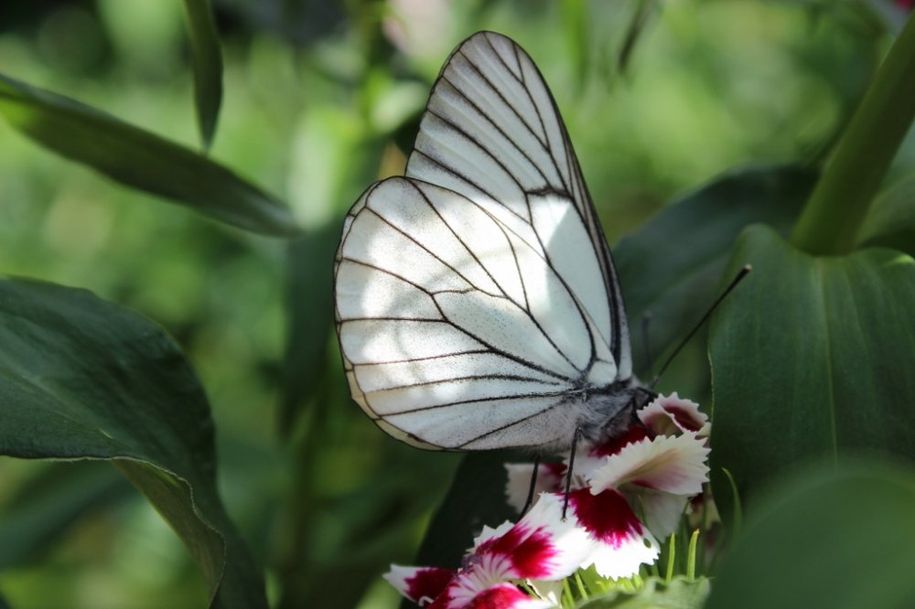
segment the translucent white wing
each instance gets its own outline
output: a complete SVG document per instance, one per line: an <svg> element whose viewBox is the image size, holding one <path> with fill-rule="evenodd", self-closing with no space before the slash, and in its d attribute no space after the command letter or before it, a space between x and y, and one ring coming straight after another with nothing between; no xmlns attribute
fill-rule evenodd
<svg viewBox="0 0 915 609"><path fill-rule="evenodd" d="M514 446L530 447L569 444L580 414L582 387L604 386L617 377L617 369L599 324L571 287L601 280L596 263L587 264L588 231L576 209L551 193L532 196L530 223L503 222L486 205L446 188L409 178L392 178L371 187L354 206L347 218L336 264L336 312L340 344L353 397L382 428L401 439L425 447L472 450ZM543 243L555 237L566 244L550 261ZM573 263L581 265L582 275L578 277Z"/></svg>
<svg viewBox="0 0 915 609"><path fill-rule="evenodd" d="M432 92L405 175L452 189L468 197L537 250L565 281L570 291L594 322L616 365L614 380L625 380L633 376L626 316L611 255L558 109L539 71L528 55L509 38L490 32L481 32L464 41L449 58ZM580 218L578 223L563 220L572 212Z"/></svg>

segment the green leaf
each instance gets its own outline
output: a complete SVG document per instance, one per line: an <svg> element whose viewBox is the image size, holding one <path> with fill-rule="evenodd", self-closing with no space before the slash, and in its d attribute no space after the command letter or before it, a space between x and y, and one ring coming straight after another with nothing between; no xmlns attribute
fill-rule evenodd
<svg viewBox="0 0 915 609"><path fill-rule="evenodd" d="M736 237L746 225L762 221L787 233L815 182L816 174L800 167L786 166L748 169L722 176L669 205L634 233L621 239L613 253L625 299L633 340L634 361L640 364L647 359L642 338L638 333L641 318L647 311L651 313L650 335L653 346L672 347L712 303L730 250Z"/></svg>
<svg viewBox="0 0 915 609"><path fill-rule="evenodd" d="M910 372L915 369L915 261L907 255L888 249L866 249L844 257L814 257L796 250L768 228L756 226L749 229L738 239L731 262L731 270L750 262L755 271L723 306L713 321L709 346L714 394L711 459L715 493L722 515L731 515L728 485L720 472L726 467L735 477L743 504L752 503L752 489L804 459L835 456L848 451L879 451L915 457L915 376Z"/></svg>
<svg viewBox="0 0 915 609"><path fill-rule="evenodd" d="M791 243L806 252L823 255L849 253L854 250L860 230L887 171L915 118L915 88L912 84L912 75L915 71L915 20L909 19L893 42L873 77L863 97L827 161L822 175L791 233Z"/></svg>
<svg viewBox="0 0 915 609"><path fill-rule="evenodd" d="M343 222L330 224L319 229L306 229L306 237L291 241L287 247L286 288L287 333L283 366L283 389L278 419L279 433L285 437L292 431L303 407L322 387L321 380L327 376L328 348L333 326L333 258L339 242Z"/></svg>
<svg viewBox="0 0 915 609"><path fill-rule="evenodd" d="M866 245L881 245L904 251L911 255L915 255L915 173L904 178L877 197L871 207L859 234L858 243Z"/></svg>
<svg viewBox="0 0 915 609"><path fill-rule="evenodd" d="M647 579L644 586L637 592L630 594L618 591L612 592L603 597L592 599L580 605L578 609L700 609L709 593L709 580L705 578L691 580L681 577L677 577L668 582L658 578L651 578Z"/></svg>
<svg viewBox="0 0 915 609"><path fill-rule="evenodd" d="M639 0L625 32L624 38L617 55L617 60L616 64L618 72L622 75L626 75L637 44L643 37L649 21L654 15L658 8L657 0Z"/></svg>
<svg viewBox="0 0 915 609"><path fill-rule="evenodd" d="M194 78L195 102L199 127L204 146L209 149L215 132L222 96L222 80L223 66L219 39L209 0L184 0L188 23Z"/></svg>
<svg viewBox="0 0 915 609"><path fill-rule="evenodd" d="M915 594L915 582L910 574L915 557L915 473L874 462L809 470L772 490L724 556L705 609L808 609L812 607L828 607L832 609L900 609L911 607Z"/></svg>
<svg viewBox="0 0 915 609"><path fill-rule="evenodd" d="M131 489L121 476L107 463L81 463L61 462L52 464L15 490L16 494L5 503L0 515L0 571L40 560L51 547L74 523L87 514L125 497Z"/></svg>
<svg viewBox="0 0 915 609"><path fill-rule="evenodd" d="M271 235L290 236L298 233L290 210L281 202L222 166L201 155L69 98L30 86L0 74L0 113L16 128L43 146L65 157L88 166L129 187L176 201L211 217L240 228Z"/></svg>
<svg viewBox="0 0 915 609"><path fill-rule="evenodd" d="M267 608L261 576L222 506L216 487L213 425L204 391L175 343L158 326L135 313L103 301L86 291L32 281L2 280L0 288L0 454L19 458L84 459L111 460L149 500L178 533L205 574L215 598L211 606L229 608Z"/></svg>

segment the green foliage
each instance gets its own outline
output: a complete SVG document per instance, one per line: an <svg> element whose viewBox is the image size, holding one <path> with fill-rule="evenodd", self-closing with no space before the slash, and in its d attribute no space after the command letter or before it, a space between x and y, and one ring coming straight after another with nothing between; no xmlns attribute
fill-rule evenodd
<svg viewBox="0 0 915 609"><path fill-rule="evenodd" d="M226 168L192 151L91 108L72 99L30 86L0 74L0 111L11 124L37 142L62 155L87 165L125 185L185 204L205 214L238 227L267 234L291 236L297 232L288 209L278 200L242 179Z"/></svg>
<svg viewBox="0 0 915 609"><path fill-rule="evenodd" d="M131 488L113 467L104 462L51 462L46 469L27 481L5 505L0 515L0 569L7 569L36 562L44 558L68 529L81 518L95 510L126 497Z"/></svg>
<svg viewBox="0 0 915 609"><path fill-rule="evenodd" d="M899 180L875 199L859 235L859 243L863 245L877 245L890 247L915 256L915 174L911 174Z"/></svg>
<svg viewBox="0 0 915 609"><path fill-rule="evenodd" d="M691 579L683 577L677 577L668 581L658 578L648 578L641 589L634 593L614 592L604 597L590 600L580 605L578 609L700 609L709 594L710 582L707 578Z"/></svg>
<svg viewBox="0 0 915 609"><path fill-rule="evenodd" d="M637 338L634 342L635 362L646 361L645 345L637 333L643 316L650 315L650 337L652 345L673 346L682 336L683 330L699 319L712 301L734 240L744 227L754 222L764 222L786 233L808 195L816 177L815 172L799 167L787 166L743 169L722 176L670 204L636 231L622 239L613 252L623 290L631 327Z"/></svg>
<svg viewBox="0 0 915 609"><path fill-rule="evenodd" d="M915 297L915 261L903 253L885 249L866 249L844 257L814 257L794 249L766 227L752 227L736 242L730 270L750 262L755 270L717 315L711 331L710 354L715 392L712 467L716 473L726 466L735 477L742 495L807 458L827 456L833 458L846 451L882 451L914 458L915 419L911 415L911 404L915 403L915 377L899 372L915 366L915 318L910 314ZM724 514L728 514L727 491L716 494Z"/></svg>
<svg viewBox="0 0 915 609"><path fill-rule="evenodd" d="M370 181L401 171L429 84L452 45L477 29L503 30L531 51L557 96L616 257L640 369L683 336L738 267L752 261L754 272L714 317L710 347L715 389L713 438L716 497L727 520L734 494L722 471L733 472L748 524L713 575L711 606L890 606L893 595L911 595L899 566L910 564L911 473L878 467L809 473L763 497L758 489L793 470L798 460L856 450L912 454L915 352L913 254L915 241L912 136L899 155L912 89L882 78L884 106L867 112L889 131L859 126L820 182L821 164L858 104L889 37L863 3L586 3L426 3L417 11L403 3L199 0L176 2L111 0L93 3L19 3L0 39L5 71L42 88L0 75L0 116L31 140L0 138L0 271L83 285L162 323L180 345L144 317L76 290L18 279L0 283L0 453L39 462L0 461L0 586L18 609L66 605L99 609L201 606L202 585L179 544L118 472L137 486L187 544L219 606L265 607L262 572L274 607L395 607L399 601L376 580L389 561L454 565L480 525L504 519L502 455L452 456L414 451L386 439L349 401L332 340L331 265L343 213ZM590 601L588 607L696 607L708 591L708 581L646 579L644 588ZM816 184L819 213L806 210L803 233L834 240L841 225L844 257L813 257L784 242ZM708 372L701 333L664 380L673 389L684 379L703 390ZM250 232L293 238L268 241L147 202L149 193ZM638 328L645 313L652 314L648 346ZM212 398L208 401L186 360L192 360ZM193 151L198 137L215 158ZM880 181L893 158L892 186ZM832 586L824 593L797 575ZM224 503L253 550L246 550ZM67 166L40 148L75 161Z"/></svg>
<svg viewBox="0 0 915 609"><path fill-rule="evenodd" d="M915 117L915 88L910 84L915 69L915 20L909 19L884 60L828 162L827 169L812 195L792 234L793 243L806 251L823 255L848 253L854 248L861 225L892 161Z"/></svg>
<svg viewBox="0 0 915 609"><path fill-rule="evenodd" d="M472 546L473 539L484 524L501 523L516 516L505 502L505 471L506 455L501 452L470 453L463 457L455 474L448 492L430 525L417 555L417 564L441 565L452 568L457 568L467 548Z"/></svg>
<svg viewBox="0 0 915 609"><path fill-rule="evenodd" d="M214 136L223 93L222 88L223 66L220 44L209 0L184 0L192 51L192 64L194 76L195 104L198 122L204 147L209 148Z"/></svg>
<svg viewBox="0 0 915 609"><path fill-rule="evenodd" d="M22 458L109 459L153 504L181 536L208 579L217 608L266 607L261 577L227 516L217 493L213 426L205 393L174 342L158 327L135 313L101 301L86 291L28 281L8 280L0 282L0 379L0 396L4 409L4 423L0 432L0 454Z"/></svg>
<svg viewBox="0 0 915 609"><path fill-rule="evenodd" d="M721 609L739 607L746 609L807 609L811 607L897 609L910 606L915 595L915 586L910 573L915 557L915 476L910 468L904 469L879 462L843 462L802 470L772 489L760 500L755 514L729 548L714 581L706 609Z"/></svg>

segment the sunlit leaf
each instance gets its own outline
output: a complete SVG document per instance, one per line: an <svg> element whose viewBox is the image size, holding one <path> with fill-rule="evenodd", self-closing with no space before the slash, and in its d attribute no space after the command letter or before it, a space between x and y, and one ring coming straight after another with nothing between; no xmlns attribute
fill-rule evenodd
<svg viewBox="0 0 915 609"><path fill-rule="evenodd" d="M816 177L813 172L799 167L786 166L748 169L724 175L669 205L635 232L621 239L613 252L623 291L633 339L633 351L638 365L646 360L644 343L638 333L641 317L647 313L651 314L650 335L656 361L659 349L671 347L702 314L714 299L731 248L736 237L746 225L762 221L786 233L813 186Z"/></svg>
<svg viewBox="0 0 915 609"><path fill-rule="evenodd" d="M210 147L215 131L222 97L222 78L223 66L219 40L209 0L184 0L188 22L194 78L195 103L201 136L205 147Z"/></svg>
<svg viewBox="0 0 915 609"><path fill-rule="evenodd" d="M298 233L290 211L283 203L244 180L228 169L201 155L69 98L35 88L0 74L0 113L16 128L43 146L63 156L90 167L127 186L176 201L209 216L238 227L265 234L288 236Z"/></svg>
<svg viewBox="0 0 915 609"><path fill-rule="evenodd" d="M755 271L724 304L712 323L709 349L713 380L712 473L722 514L731 514L728 486L721 473L724 467L734 475L744 506L763 482L810 457L834 457L848 451L879 451L915 457L915 327L915 260L900 252L887 249L866 249L844 257L813 257L796 250L767 227L749 228L737 241L730 269L751 262Z"/></svg>
<svg viewBox="0 0 915 609"><path fill-rule="evenodd" d="M201 568L214 596L213 606L229 608L266 608L262 578L227 515L216 490L213 423L204 391L175 343L155 324L133 312L98 299L87 291L26 280L0 280L0 455L33 459L110 459L149 500L178 533Z"/></svg>
<svg viewBox="0 0 915 609"><path fill-rule="evenodd" d="M794 477L772 489L724 556L706 605L706 609L808 609L812 607L828 607L832 609L900 609L911 606L915 595L915 582L910 573L915 560L915 478L912 471L893 468L881 463L821 467Z"/></svg>

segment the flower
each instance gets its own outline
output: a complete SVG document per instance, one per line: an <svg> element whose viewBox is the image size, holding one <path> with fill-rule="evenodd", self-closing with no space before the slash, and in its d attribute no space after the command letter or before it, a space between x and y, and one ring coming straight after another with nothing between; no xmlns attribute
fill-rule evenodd
<svg viewBox="0 0 915 609"><path fill-rule="evenodd" d="M658 397L636 413L639 421L621 435L600 444L581 447L575 456L573 478L567 497L564 488L568 462L538 464L534 481L536 503L516 523L506 522L496 528L484 527L458 569L393 566L385 578L406 597L429 609L537 609L556 605L556 583L580 569L593 567L600 576L614 579L636 575L643 564L651 564L659 557L658 537L663 538L675 530L690 498L701 493L708 476L708 420L695 403L674 395ZM528 464L507 464L508 482L506 490L507 502L520 512L526 502L535 466ZM542 598L533 598L526 590L534 590Z"/></svg>
<svg viewBox="0 0 915 609"><path fill-rule="evenodd" d="M707 416L698 409L699 405L674 393L669 396L661 395L636 413L641 425L633 425L623 434L599 444L582 448L576 456L572 489L588 487L594 496L612 490L623 495L642 515L649 530L657 538L666 538L675 530L690 497L700 494L708 476L707 460L710 450L706 445L710 427ZM507 466L509 478L506 494L510 505L520 510L524 503L519 492L523 479L527 486L533 473L532 466L512 464ZM535 488L553 492L561 492L567 465L562 463L539 466Z"/></svg>

